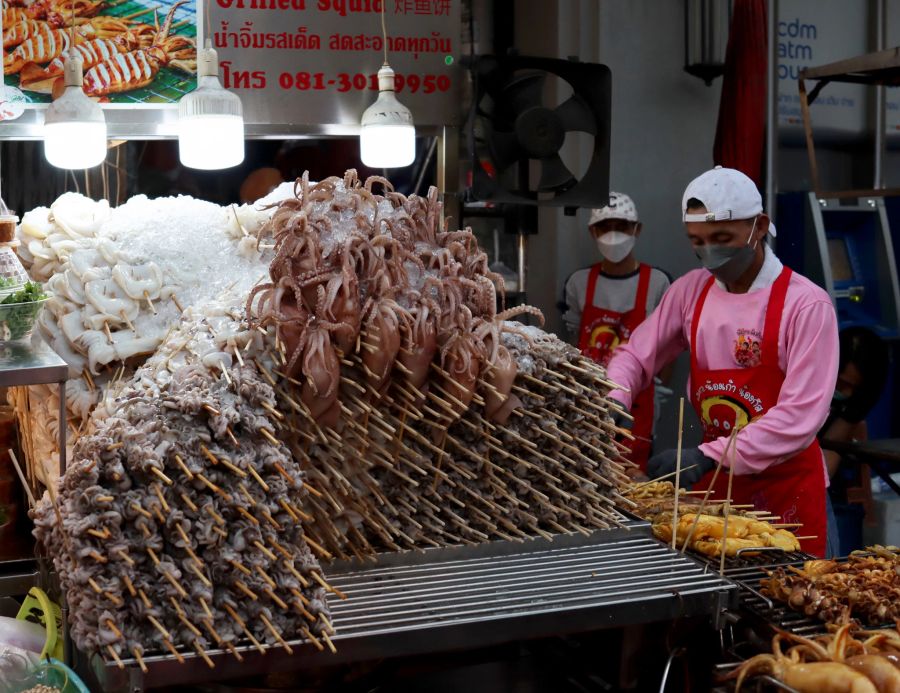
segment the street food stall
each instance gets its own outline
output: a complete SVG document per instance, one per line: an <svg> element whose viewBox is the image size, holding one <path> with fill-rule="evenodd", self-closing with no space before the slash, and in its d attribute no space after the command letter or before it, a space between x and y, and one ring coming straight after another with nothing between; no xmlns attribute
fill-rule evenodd
<svg viewBox="0 0 900 693"><path fill-rule="evenodd" d="M163 2L66 0L4 7L6 83L0 139L44 141L47 160L64 169L99 167L97 174L71 173L72 189L21 212L0 239L0 375L17 427L17 442L2 451L21 490L37 543L0 564L0 594L26 600L10 629L42 628L47 638L37 652L0 638L1 654L18 657L0 676L8 689L138 691L243 680L261 687L279 675L467 652L613 632L664 643L646 662L663 689L680 659L692 680L709 684L719 661L724 684L754 673L797 682L796 662L779 652L739 663L775 626L791 632L809 660L828 650L827 624L838 624L844 608L873 627L894 622L898 552L884 546L840 562L811 561L800 549L804 528L749 505L682 487L679 477L637 482L623 453L631 435L604 369L543 328L541 311L524 304L507 307L503 280L472 230L455 228L460 202L460 100L471 76L460 64L461 2ZM499 127L487 134L503 146L480 158L479 189L493 190L512 179L526 205L553 194L566 209L608 196L610 71L598 64L507 58L471 63L510 103L508 127L523 132L520 151ZM179 138L185 166L218 171L241 162L245 139L361 137L361 162L384 175L360 175L352 161L335 161L317 181L306 173L243 205L126 193L122 141ZM433 186L404 195L387 172L415 158L415 134L429 136L438 162ZM595 137L586 193L556 153L570 129ZM606 80L590 99L577 92L554 111L537 105L551 72L588 92L595 74ZM667 638L682 624L718 646L700 654ZM540 194L526 195L528 173L506 171L524 161L541 161ZM883 627L868 650L889 652L897 632ZM523 233L517 233L518 294L525 294ZM849 657L864 636L846 629L840 642ZM845 584L853 582L867 597L853 599ZM624 645L611 659L633 657Z"/></svg>

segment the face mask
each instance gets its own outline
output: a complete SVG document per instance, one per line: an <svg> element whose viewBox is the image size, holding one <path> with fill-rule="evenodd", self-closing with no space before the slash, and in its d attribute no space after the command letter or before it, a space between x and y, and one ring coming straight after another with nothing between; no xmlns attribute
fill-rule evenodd
<svg viewBox="0 0 900 693"><path fill-rule="evenodd" d="M756 244L750 247L750 240L753 236L756 224L755 220L746 244L739 247L717 244L708 244L695 248L695 252L704 267L708 270L718 279L724 283L735 282L751 265L755 256Z"/></svg>
<svg viewBox="0 0 900 693"><path fill-rule="evenodd" d="M835 390L833 397L833 402L837 403L841 403L846 402L849 398L847 395L839 391Z"/></svg>
<svg viewBox="0 0 900 693"><path fill-rule="evenodd" d="M618 263L625 259L633 249L635 242L635 238L633 235L619 231L609 231L600 236L596 240L599 251L603 257L613 263Z"/></svg>

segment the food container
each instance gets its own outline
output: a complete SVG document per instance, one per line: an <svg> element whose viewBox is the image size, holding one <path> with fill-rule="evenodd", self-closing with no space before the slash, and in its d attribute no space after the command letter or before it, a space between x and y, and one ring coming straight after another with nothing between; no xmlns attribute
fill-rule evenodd
<svg viewBox="0 0 900 693"><path fill-rule="evenodd" d="M21 303L0 303L0 341L5 342L26 340L30 338L37 318L43 306L50 297L46 297L39 300Z"/></svg>
<svg viewBox="0 0 900 693"><path fill-rule="evenodd" d="M0 213L0 243L7 243L12 242L15 238L15 233L16 227L20 218L11 212L8 213Z"/></svg>

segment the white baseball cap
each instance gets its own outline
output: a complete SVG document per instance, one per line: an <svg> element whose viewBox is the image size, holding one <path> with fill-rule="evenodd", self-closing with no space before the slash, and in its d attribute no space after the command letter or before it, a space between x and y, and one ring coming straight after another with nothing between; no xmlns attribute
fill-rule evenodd
<svg viewBox="0 0 900 693"><path fill-rule="evenodd" d="M638 222L638 217L635 205L631 198L625 194L611 191L609 204L601 208L592 209L589 221L590 226L608 219L619 219L631 222Z"/></svg>
<svg viewBox="0 0 900 693"><path fill-rule="evenodd" d="M716 166L691 181L684 192L682 202L683 222L708 222L728 220L741 220L754 218L763 212L762 198L755 184L747 175L735 169ZM691 214L687 213L687 204L690 199L699 200L708 212ZM776 235L774 224L770 224L769 234Z"/></svg>

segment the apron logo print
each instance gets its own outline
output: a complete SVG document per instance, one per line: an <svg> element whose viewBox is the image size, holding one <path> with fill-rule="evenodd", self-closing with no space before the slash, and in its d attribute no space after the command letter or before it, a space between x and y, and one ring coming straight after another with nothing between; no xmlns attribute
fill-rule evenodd
<svg viewBox="0 0 900 693"><path fill-rule="evenodd" d="M752 421L750 413L740 401L726 395L703 398L701 405L701 416L704 427L708 430L715 430L722 431L726 436L734 429L740 430Z"/></svg>
<svg viewBox="0 0 900 693"><path fill-rule="evenodd" d="M759 337L746 330L739 330L737 339L735 340L733 352L734 360L739 366L747 368L758 366L761 362L761 343Z"/></svg>

